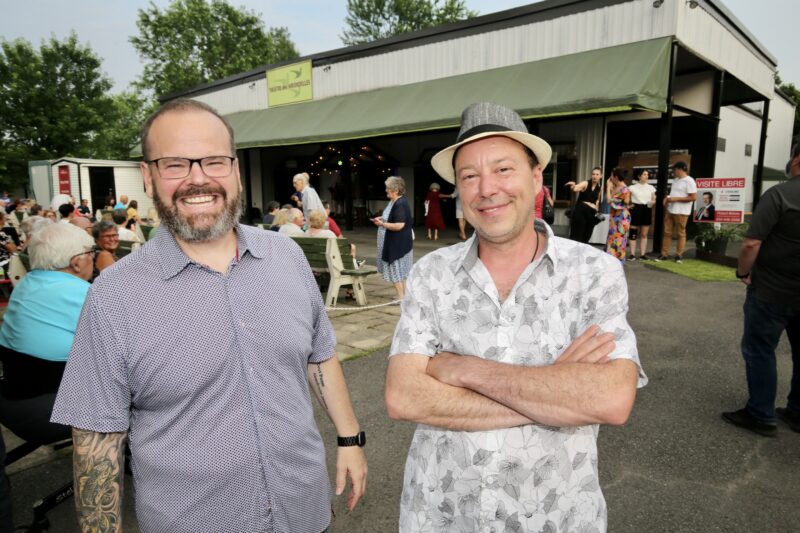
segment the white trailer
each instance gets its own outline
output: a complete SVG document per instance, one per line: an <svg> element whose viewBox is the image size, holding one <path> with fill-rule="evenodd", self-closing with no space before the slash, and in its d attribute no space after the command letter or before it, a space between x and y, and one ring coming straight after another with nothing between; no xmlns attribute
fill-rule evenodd
<svg viewBox="0 0 800 533"><path fill-rule="evenodd" d="M138 211L142 217L146 216L148 211L153 205L152 200L145 195L144 183L139 168L139 163L135 161L84 159L63 157L55 160L33 161L29 162L29 189L38 203L47 207L57 194L68 194L74 197L78 205L81 199L88 199L92 213L104 207L106 198L111 195L118 200L123 195L138 202Z"/></svg>

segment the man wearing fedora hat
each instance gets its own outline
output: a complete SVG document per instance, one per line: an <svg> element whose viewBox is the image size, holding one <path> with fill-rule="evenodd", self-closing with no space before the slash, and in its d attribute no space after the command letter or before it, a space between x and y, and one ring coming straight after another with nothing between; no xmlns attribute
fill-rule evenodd
<svg viewBox="0 0 800 533"><path fill-rule="evenodd" d="M465 531L502 530L606 530L607 509L598 481L596 437L599 424L622 424L628 419L638 387L648 381L640 367L634 334L627 322L627 288L620 262L587 245L555 237L548 225L534 218L534 201L542 186L542 170L550 160L551 148L545 141L529 133L518 113L498 104L477 103L464 110L457 142L434 156L432 164L437 173L458 188L466 220L476 229L468 241L427 254L412 270L392 346L386 385L386 407L391 418L418 422L406 464L400 516L400 532L428 531L450 523Z"/></svg>

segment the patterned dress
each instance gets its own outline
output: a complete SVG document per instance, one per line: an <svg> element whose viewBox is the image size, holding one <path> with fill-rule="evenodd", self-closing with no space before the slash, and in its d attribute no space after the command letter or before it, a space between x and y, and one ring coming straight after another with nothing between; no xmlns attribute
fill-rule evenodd
<svg viewBox="0 0 800 533"><path fill-rule="evenodd" d="M378 228L377 239L377 271L382 274L385 281L393 283L401 282L406 280L413 265L413 249L401 258L395 261L388 263L382 259L384 242L385 241L386 229L382 226ZM396 200L392 200L383 211L382 216L383 221L388 219Z"/></svg>
<svg viewBox="0 0 800 533"><path fill-rule="evenodd" d="M616 190L609 198L610 212L610 217L609 230L607 242L607 251L613 256L620 260L624 264L626 254L627 242L627 235L630 225L631 216L626 201L630 193L628 188L623 185L620 189Z"/></svg>
<svg viewBox="0 0 800 533"><path fill-rule="evenodd" d="M447 351L520 366L549 366L592 323L616 335L616 346L609 358L631 360L639 366L638 387L648 382L640 367L634 333L627 322L627 289L623 270L615 260L594 248L558 237L541 221L536 222L537 231L548 236L545 253L524 270L509 296L501 301L489 273L478 257L476 238L429 253L416 264L409 279L390 354L409 353L430 356ZM400 533L518 531L605 532L607 511L598 476L597 425L554 427L533 424L510 428L482 431L449 430L418 424L406 460L399 526Z"/></svg>

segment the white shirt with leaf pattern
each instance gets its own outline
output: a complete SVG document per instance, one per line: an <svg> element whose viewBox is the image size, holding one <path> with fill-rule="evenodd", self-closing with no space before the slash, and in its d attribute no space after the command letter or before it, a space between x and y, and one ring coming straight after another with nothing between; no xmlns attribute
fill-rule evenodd
<svg viewBox="0 0 800 533"><path fill-rule="evenodd" d="M412 353L433 356L442 351L478 356L499 362L529 366L551 365L576 337L593 323L616 335L616 347L610 358L630 359L639 366L638 387L648 382L639 362L635 336L626 319L628 295L624 273L618 260L589 246L554 236L548 225L537 221L537 231L548 236L545 254L525 269L506 300L501 302L490 275L478 256L478 243L474 236L465 242L427 254L414 267L408 279L407 289L390 354ZM447 430L421 424L417 427L407 458L400 516L400 532L553 532L560 531L601 532L606 530L607 509L598 478L596 438L599 426L557 427L530 425L496 430L471 432Z"/></svg>

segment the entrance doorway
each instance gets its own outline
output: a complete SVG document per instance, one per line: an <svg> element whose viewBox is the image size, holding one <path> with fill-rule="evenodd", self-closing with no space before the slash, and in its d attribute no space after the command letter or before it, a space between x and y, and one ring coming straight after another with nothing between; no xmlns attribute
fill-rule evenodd
<svg viewBox="0 0 800 533"><path fill-rule="evenodd" d="M94 212L99 209L103 209L106 204L106 200L108 196L113 196L116 198L114 174L114 167L89 167L89 178L91 194L91 205Z"/></svg>

